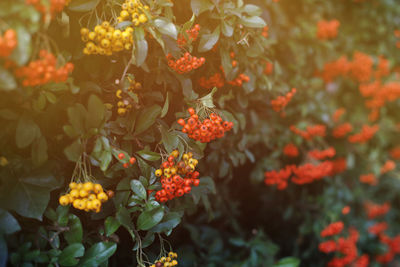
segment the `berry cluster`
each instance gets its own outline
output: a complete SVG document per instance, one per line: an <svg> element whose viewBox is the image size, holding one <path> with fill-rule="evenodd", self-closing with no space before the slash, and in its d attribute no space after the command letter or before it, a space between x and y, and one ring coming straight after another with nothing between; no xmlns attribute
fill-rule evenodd
<svg viewBox="0 0 400 267"><path fill-rule="evenodd" d="M344 108L339 108L333 113L332 118L333 122L335 122L335 123L339 121L342 116L346 113L346 109Z"/></svg>
<svg viewBox="0 0 400 267"><path fill-rule="evenodd" d="M332 134L335 138L342 138L344 137L354 129L350 123L344 123L339 125L333 129Z"/></svg>
<svg viewBox="0 0 400 267"><path fill-rule="evenodd" d="M334 20L328 21L322 20L318 22L317 27L318 28L317 33L317 38L321 40L324 40L333 39L337 36L338 32L338 27L340 26L340 22L338 20Z"/></svg>
<svg viewBox="0 0 400 267"><path fill-rule="evenodd" d="M200 67L205 63L205 58L203 57L199 57L201 58L194 57L188 52L186 52L182 57L174 61L173 56L170 54L167 55L166 58L168 61L168 66L173 69L173 70L179 74L184 74L189 72Z"/></svg>
<svg viewBox="0 0 400 267"><path fill-rule="evenodd" d="M361 132L355 134L348 137L348 141L352 143L365 143L372 138L379 129L379 126L377 125L370 126L368 125L363 125Z"/></svg>
<svg viewBox="0 0 400 267"><path fill-rule="evenodd" d="M227 131L231 130L233 126L233 122L223 121L222 118L214 113L210 114L209 118L205 119L201 121L193 108L188 109L190 116L186 121L182 118L178 119L178 124L183 125L182 132L187 133L189 137L195 140L200 142L205 143L209 142L217 138L222 138Z"/></svg>
<svg viewBox="0 0 400 267"><path fill-rule="evenodd" d="M55 14L61 12L64 8L66 6L70 3L71 0L50 0L50 5L42 3L42 0L26 0L26 3L34 6L35 9L44 15L45 15L48 11L50 15L52 19L53 18Z"/></svg>
<svg viewBox="0 0 400 267"><path fill-rule="evenodd" d="M16 32L12 29L9 29L4 32L3 36L0 36L0 57L2 57L4 58L9 56L16 47L18 42L17 40L17 36Z"/></svg>
<svg viewBox="0 0 400 267"><path fill-rule="evenodd" d="M105 202L114 195L114 192L110 190L104 192L103 188L100 184L96 184L91 182L79 183L71 182L69 185L70 191L68 194L62 195L59 199L59 203L64 206L72 204L74 208L88 212L91 211L100 212L101 206Z"/></svg>
<svg viewBox="0 0 400 267"><path fill-rule="evenodd" d="M395 169L396 165L394 161L390 160L387 160L381 168L380 173L383 174L384 174Z"/></svg>
<svg viewBox="0 0 400 267"><path fill-rule="evenodd" d="M308 126L307 125L306 130L302 130L295 127L294 125L290 126L290 130L296 134L302 136L304 139L309 140L316 136L319 136L324 137L326 134L326 126L321 124L316 124L318 125Z"/></svg>
<svg viewBox="0 0 400 267"><path fill-rule="evenodd" d="M123 162L124 162L123 165L124 168L128 168L130 164L131 165L132 165L136 163L136 158L134 157L129 157L129 158L128 160L124 153L123 154L122 152L118 154L118 159Z"/></svg>
<svg viewBox="0 0 400 267"><path fill-rule="evenodd" d="M122 5L122 9L120 13L119 17L117 17L117 22L127 21L131 21L134 26L138 26L147 22L148 18L146 14L149 10L149 6L148 5L144 5L139 1L141 0L125 0L125 1ZM147 12L144 11L146 10Z"/></svg>
<svg viewBox="0 0 400 267"><path fill-rule="evenodd" d="M269 34L268 33L269 28L270 27L267 26L263 27L262 32L262 36L266 38L267 38Z"/></svg>
<svg viewBox="0 0 400 267"><path fill-rule="evenodd" d="M289 178L291 178L291 182L300 185L308 184L321 179L327 176L332 176L336 174L344 171L347 167L345 159L340 158L335 160L328 160L315 164L307 163L303 165L298 166L294 165L287 165L279 171L271 170L273 171L267 171L263 174L265 178L264 183L269 186L277 185L277 190L284 190L288 186Z"/></svg>
<svg viewBox="0 0 400 267"><path fill-rule="evenodd" d="M74 67L72 63L68 62L63 66L56 68L57 60L55 56L51 53L45 50L41 50L39 54L40 59L30 62L27 66L16 69L15 74L18 77L23 79L22 84L24 86L36 86L45 84L51 82L59 83L67 80L69 74L73 71Z"/></svg>
<svg viewBox="0 0 400 267"><path fill-rule="evenodd" d="M322 238L323 237L324 237L336 235L341 233L344 228L344 226L343 222L339 221L330 224L323 229L320 234Z"/></svg>
<svg viewBox="0 0 400 267"><path fill-rule="evenodd" d="M270 62L265 62L265 65L263 73L267 75L273 74L272 73L274 68L274 64Z"/></svg>
<svg viewBox="0 0 400 267"><path fill-rule="evenodd" d="M123 50L131 50L133 45L133 28L129 26L123 30L115 29L108 21L104 21L99 25L95 25L94 31L90 31L86 28L81 28L80 32L82 41L86 43L83 52L88 55L93 54L97 54L110 56L114 52L119 52Z"/></svg>
<svg viewBox="0 0 400 267"><path fill-rule="evenodd" d="M390 155L392 158L398 160L396 159L400 159L400 146L396 146L395 148L391 149L389 153L390 153Z"/></svg>
<svg viewBox="0 0 400 267"><path fill-rule="evenodd" d="M168 267L177 266L178 264L177 260L176 260L178 256L177 253L171 252L169 252L167 257L162 257L149 267Z"/></svg>
<svg viewBox="0 0 400 267"><path fill-rule="evenodd" d="M207 89L211 89L215 87L220 88L222 88L225 84L225 80L221 73L217 72L208 78L204 77L204 76L200 78L198 82L200 86Z"/></svg>
<svg viewBox="0 0 400 267"><path fill-rule="evenodd" d="M277 112L279 112L285 108L286 106L291 100L293 96L296 92L296 88L294 88L284 96L279 96L275 99L271 100L270 102L274 111Z"/></svg>
<svg viewBox="0 0 400 267"><path fill-rule="evenodd" d="M189 39L187 40L184 34L180 34L178 37L177 42L179 46L183 46L187 44L188 41L191 42L195 41L197 38L199 33L200 27L200 25L199 24L195 24L193 28L189 30L190 29L186 30L186 33Z"/></svg>
<svg viewBox="0 0 400 267"><path fill-rule="evenodd" d="M133 92L142 89L142 84L139 82L135 81L135 79L130 77L127 77L127 78L129 82L129 88L125 91L121 89L118 89L115 94L118 100L117 105L117 113L122 116L126 114L131 108L132 110L132 101L130 97L128 96L128 92Z"/></svg>
<svg viewBox="0 0 400 267"><path fill-rule="evenodd" d="M331 147L328 148L324 150L313 150L308 152L308 155L312 158L319 160L321 160L327 158L331 158L335 156L336 155L336 151L335 148Z"/></svg>
<svg viewBox="0 0 400 267"><path fill-rule="evenodd" d="M389 203L387 202L381 205L371 202L366 202L364 205L367 215L369 219L374 219L374 218L382 216L388 213L389 212L391 207Z"/></svg>
<svg viewBox="0 0 400 267"><path fill-rule="evenodd" d="M360 175L359 179L361 183L369 184L370 185L374 186L378 184L378 181L375 175L371 173L369 174Z"/></svg>
<svg viewBox="0 0 400 267"><path fill-rule="evenodd" d="M298 148L292 143L287 144L284 148L283 151L283 152L286 156L291 157L297 157L299 155L299 151Z"/></svg>
<svg viewBox="0 0 400 267"><path fill-rule="evenodd" d="M155 170L155 176L160 177L160 181L163 189L157 191L155 197L157 201L161 202L165 202L174 198L183 196L191 191L191 186L198 186L200 182L199 177L199 172L195 171L196 166L198 163L197 159L193 159L193 155L191 152L182 155L182 160L178 161L179 153L176 149L169 156L167 160L162 163L160 169Z"/></svg>

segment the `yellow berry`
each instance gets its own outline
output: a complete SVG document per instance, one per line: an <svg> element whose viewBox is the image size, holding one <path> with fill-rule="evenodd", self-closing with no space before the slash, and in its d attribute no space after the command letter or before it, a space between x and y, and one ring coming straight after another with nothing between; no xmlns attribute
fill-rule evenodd
<svg viewBox="0 0 400 267"><path fill-rule="evenodd" d="M107 29L110 25L108 21L103 21L101 25L102 25L102 27Z"/></svg>
<svg viewBox="0 0 400 267"><path fill-rule="evenodd" d="M96 194L90 194L88 197L89 200L93 200L97 198Z"/></svg>
<svg viewBox="0 0 400 267"><path fill-rule="evenodd" d="M79 196L79 191L76 189L72 189L74 190L71 190L69 194L70 194L70 196L74 198L78 198Z"/></svg>
<svg viewBox="0 0 400 267"><path fill-rule="evenodd" d="M95 32L91 32L88 34L88 37L90 40L94 40L96 37L96 33Z"/></svg>
<svg viewBox="0 0 400 267"><path fill-rule="evenodd" d="M72 189L76 189L77 187L77 183L73 182L72 181L69 185L69 187L72 191Z"/></svg>
<svg viewBox="0 0 400 267"><path fill-rule="evenodd" d="M89 34L89 29L85 28L81 28L80 30L80 34L83 36L85 36Z"/></svg>
<svg viewBox="0 0 400 267"><path fill-rule="evenodd" d="M82 198L84 198L88 196L88 191L84 190L86 189L81 189L79 192L79 196Z"/></svg>
<svg viewBox="0 0 400 267"><path fill-rule="evenodd" d="M130 50L132 48L132 44L130 43L128 43L124 45L125 50Z"/></svg>
<svg viewBox="0 0 400 267"><path fill-rule="evenodd" d="M85 184L84 182L83 189L87 191L88 191L88 192L93 190L93 183L91 182L86 182Z"/></svg>
<svg viewBox="0 0 400 267"><path fill-rule="evenodd" d="M102 27L100 25L96 25L94 29L94 32L97 33L99 32Z"/></svg>
<svg viewBox="0 0 400 267"><path fill-rule="evenodd" d="M122 34L120 30L115 30L113 34L113 38L116 39L117 39L121 38L121 34Z"/></svg>
<svg viewBox="0 0 400 267"><path fill-rule="evenodd" d="M103 192L103 189L101 185L99 184L94 184L94 189L93 190L95 194L99 194L99 193Z"/></svg>
<svg viewBox="0 0 400 267"><path fill-rule="evenodd" d="M116 92L117 99L118 98L120 98L121 100L122 96L122 90L120 89L119 88Z"/></svg>
<svg viewBox="0 0 400 267"><path fill-rule="evenodd" d="M126 32L130 33L131 35L133 33L134 29L130 26L126 28L125 31Z"/></svg>
<svg viewBox="0 0 400 267"><path fill-rule="evenodd" d="M97 199L101 201L102 202L106 202L108 199L108 197L106 193L102 192L97 195Z"/></svg>
<svg viewBox="0 0 400 267"><path fill-rule="evenodd" d="M73 202L73 207L77 209L78 209L79 206L81 201L80 199L75 199Z"/></svg>
<svg viewBox="0 0 400 267"><path fill-rule="evenodd" d="M108 48L110 45L110 41L107 39L102 39L101 42L101 46L105 48Z"/></svg>
<svg viewBox="0 0 400 267"><path fill-rule="evenodd" d="M129 12L125 10L122 10L120 13L120 17L123 19L125 19L129 17Z"/></svg>
<svg viewBox="0 0 400 267"><path fill-rule="evenodd" d="M92 201L92 208L95 209L99 209L101 208L101 204L100 200L96 199Z"/></svg>
<svg viewBox="0 0 400 267"><path fill-rule="evenodd" d="M175 158L177 158L179 155L179 151L177 150L175 150L171 152L171 155Z"/></svg>
<svg viewBox="0 0 400 267"><path fill-rule="evenodd" d="M155 171L155 175L158 177L162 176L162 172L163 173L161 169L158 169Z"/></svg>
<svg viewBox="0 0 400 267"><path fill-rule="evenodd" d="M142 23L143 23L147 22L147 18L145 14L141 14L139 17L139 22Z"/></svg>
<svg viewBox="0 0 400 267"><path fill-rule="evenodd" d="M60 205L65 206L69 204L69 198L66 196L61 196L59 199L59 201Z"/></svg>
<svg viewBox="0 0 400 267"><path fill-rule="evenodd" d="M126 108L118 108L117 112L118 112L119 115L125 115L125 114L127 110Z"/></svg>

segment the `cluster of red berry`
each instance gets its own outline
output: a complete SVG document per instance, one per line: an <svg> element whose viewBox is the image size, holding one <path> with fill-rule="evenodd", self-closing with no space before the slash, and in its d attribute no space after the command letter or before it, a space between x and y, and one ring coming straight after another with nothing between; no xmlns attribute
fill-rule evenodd
<svg viewBox="0 0 400 267"><path fill-rule="evenodd" d="M276 185L278 190L284 190L288 186L289 178L291 178L291 182L300 185L308 184L327 176L332 176L339 173L343 172L347 167L345 159L339 158L335 160L328 160L315 164L307 163L303 165L298 166L294 165L287 165L279 171L267 171L263 174L265 178L264 183L269 186Z"/></svg>
<svg viewBox="0 0 400 267"><path fill-rule="evenodd" d="M331 147L328 148L324 150L313 150L308 152L308 155L312 158L319 160L321 160L327 158L331 158L335 156L336 155L336 151L335 148Z"/></svg>
<svg viewBox="0 0 400 267"><path fill-rule="evenodd" d="M325 40L332 39L336 37L338 33L338 28L340 25L340 23L337 19L329 21L323 20L319 21L317 25L318 30L317 31L317 38L321 40Z"/></svg>
<svg viewBox="0 0 400 267"><path fill-rule="evenodd" d="M390 160L387 160L381 168L380 171L381 175L382 174L386 173L395 169L396 165L394 161Z"/></svg>
<svg viewBox="0 0 400 267"><path fill-rule="evenodd" d="M189 30L186 30L186 32L188 36L189 39L187 40L183 34L180 34L178 37L177 42L179 46L183 46L187 44L188 41L191 42L196 40L198 36L200 28L200 26L199 24L195 24L193 28Z"/></svg>
<svg viewBox="0 0 400 267"><path fill-rule="evenodd" d="M208 78L204 77L204 76L199 79L198 82L201 87L208 89L215 88L213 87L222 88L225 84L225 80L221 73L217 72Z"/></svg>
<svg viewBox="0 0 400 267"><path fill-rule="evenodd" d="M265 66L263 73L267 75L268 75L272 74L274 67L273 63L269 62L267 62L266 61Z"/></svg>
<svg viewBox="0 0 400 267"><path fill-rule="evenodd" d="M297 157L299 155L299 151L298 148L292 143L287 144L284 148L283 151L283 152L286 156L291 157Z"/></svg>
<svg viewBox="0 0 400 267"><path fill-rule="evenodd" d="M179 153L176 149L169 155L168 159L161 164L160 169L155 170L155 176L160 177L160 181L163 189L157 191L155 197L157 201L161 202L165 202L174 198L183 196L191 191L191 186L198 186L200 182L199 177L199 172L195 171L195 168L198 163L197 159L193 159L193 155L191 152L182 155L182 160L178 162Z"/></svg>
<svg viewBox="0 0 400 267"><path fill-rule="evenodd" d="M136 158L134 157L129 157L129 158L128 160L124 153L123 154L122 152L118 154L118 159L123 162L123 166L124 168L128 168L130 164L131 165L132 165L136 163Z"/></svg>
<svg viewBox="0 0 400 267"><path fill-rule="evenodd" d="M348 137L348 141L352 143L364 143L371 139L379 129L379 126L377 125L370 126L368 125L363 125L361 132L355 134Z"/></svg>
<svg viewBox="0 0 400 267"><path fill-rule="evenodd" d="M28 66L23 67L16 69L15 74L18 77L23 79L22 84L24 86L33 86L42 85L51 82L59 83L67 80L69 74L73 71L74 67L72 63L68 62L63 66L58 68L56 67L57 61L56 57L51 53L45 50L41 50L39 54L40 59L30 62Z"/></svg>
<svg viewBox="0 0 400 267"><path fill-rule="evenodd" d="M296 88L291 88L293 89L284 96L279 96L275 99L271 100L270 102L274 111L277 112L279 112L285 108L288 103L289 103L296 92Z"/></svg>
<svg viewBox="0 0 400 267"><path fill-rule="evenodd" d="M307 125L306 130L302 130L295 127L294 125L290 126L290 130L296 134L302 136L304 139L309 140L316 136L319 136L324 137L326 134L326 126L321 124L316 124L318 125L308 126Z"/></svg>
<svg viewBox="0 0 400 267"><path fill-rule="evenodd" d="M322 238L323 237L331 236L339 234L343 231L344 227L344 223L342 221L338 221L330 224L323 229L320 234Z"/></svg>
<svg viewBox="0 0 400 267"><path fill-rule="evenodd" d="M51 17L52 17L57 13L61 12L64 8L64 7L68 5L71 0L50 0L50 5L45 4L40 0L26 0L26 3L34 6L36 10L43 14L46 14L48 11Z"/></svg>
<svg viewBox="0 0 400 267"><path fill-rule="evenodd" d="M374 219L374 218L382 216L388 213L389 212L391 207L389 203L387 202L380 205L372 202L366 202L364 205L365 211L366 209L367 217L370 219Z"/></svg>
<svg viewBox="0 0 400 267"><path fill-rule="evenodd" d="M182 57L174 61L172 55L170 54L167 55L166 58L168 61L168 66L174 70L176 72L180 74L184 74L189 72L202 66L205 62L205 58L203 57L198 58L196 57L191 56L189 52L186 52Z"/></svg>
<svg viewBox="0 0 400 267"><path fill-rule="evenodd" d="M243 83L246 83L250 81L250 77L243 73L240 73L234 80L230 81L228 81L228 84L235 86L239 86L238 87L242 86Z"/></svg>
<svg viewBox="0 0 400 267"><path fill-rule="evenodd" d="M3 36L0 36L0 57L8 57L16 47L18 42L17 40L17 36L16 32L12 29L9 29L4 32Z"/></svg>
<svg viewBox="0 0 400 267"><path fill-rule="evenodd" d="M262 37L263 35L266 39L267 38L269 34L268 33L269 28L270 27L266 26L264 28L263 26L262 33Z"/></svg>
<svg viewBox="0 0 400 267"><path fill-rule="evenodd" d="M369 184L370 185L374 186L378 184L378 181L376 177L373 173L369 173L369 174L360 175L359 179L361 183Z"/></svg>
<svg viewBox="0 0 400 267"><path fill-rule="evenodd" d="M187 123L183 118L178 119L178 124L183 125L182 132L187 133L189 137L195 140L200 142L205 143L209 142L217 138L222 138L227 131L231 130L233 126L233 122L223 121L222 118L214 113L210 114L209 118L205 119L201 121L193 108L189 108L188 111L191 117L187 119Z"/></svg>
<svg viewBox="0 0 400 267"><path fill-rule="evenodd" d="M348 123L344 123L337 126L333 129L332 134L335 138L342 138L344 137L353 130L353 126L350 123L346 122Z"/></svg>

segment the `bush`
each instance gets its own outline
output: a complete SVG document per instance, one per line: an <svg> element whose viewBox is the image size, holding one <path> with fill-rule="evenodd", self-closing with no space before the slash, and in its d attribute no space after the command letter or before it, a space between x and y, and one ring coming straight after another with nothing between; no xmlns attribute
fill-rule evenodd
<svg viewBox="0 0 400 267"><path fill-rule="evenodd" d="M301 0L228 1L193 0L189 1L101 0L3 0L0 4L0 118L1 122L0 185L0 266L176 266L306 266L385 266L396 262L400 253L399 183L396 162L400 157L398 113L400 90L398 59L400 55L399 7L394 0L336 1Z"/></svg>

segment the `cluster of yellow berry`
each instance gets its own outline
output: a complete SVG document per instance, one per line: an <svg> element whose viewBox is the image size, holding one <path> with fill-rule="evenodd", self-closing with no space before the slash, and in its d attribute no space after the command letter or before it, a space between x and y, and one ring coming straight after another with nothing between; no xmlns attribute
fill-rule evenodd
<svg viewBox="0 0 400 267"><path fill-rule="evenodd" d="M145 11L144 10L148 11L150 6L144 5L139 1L141 0L125 0L125 1L122 5L122 9L118 18L117 16L117 21L119 22L126 21L130 21L132 22L134 26L138 26L147 22L148 18Z"/></svg>
<svg viewBox="0 0 400 267"><path fill-rule="evenodd" d="M99 184L90 182L80 183L72 182L68 185L71 191L67 194L60 196L59 203L64 206L71 204L74 208L88 212L91 211L99 212L103 203L105 202L114 195L114 192L110 190L104 193L103 187Z"/></svg>
<svg viewBox="0 0 400 267"><path fill-rule="evenodd" d="M156 261L154 265L153 263L150 267L169 267L178 265L178 263L176 259L178 255L176 254L178 253L170 252L169 252L167 257L163 257Z"/></svg>
<svg viewBox="0 0 400 267"><path fill-rule="evenodd" d="M112 55L113 52L119 52L123 50L131 50L133 45L133 28L129 26L125 30L115 29L108 21L104 21L99 25L95 25L94 31L90 31L86 28L81 28L80 32L82 40L86 43L85 47L83 50L84 54L90 55L88 54Z"/></svg>
<svg viewBox="0 0 400 267"><path fill-rule="evenodd" d="M141 89L143 85L139 82L135 81L135 79L130 77L127 77L127 78L129 82L129 87L126 92L119 88L116 92L116 96L118 99L117 107L118 107L117 111L119 115L123 116L124 115L132 108L132 105L130 97L128 97L127 92L133 92Z"/></svg>

